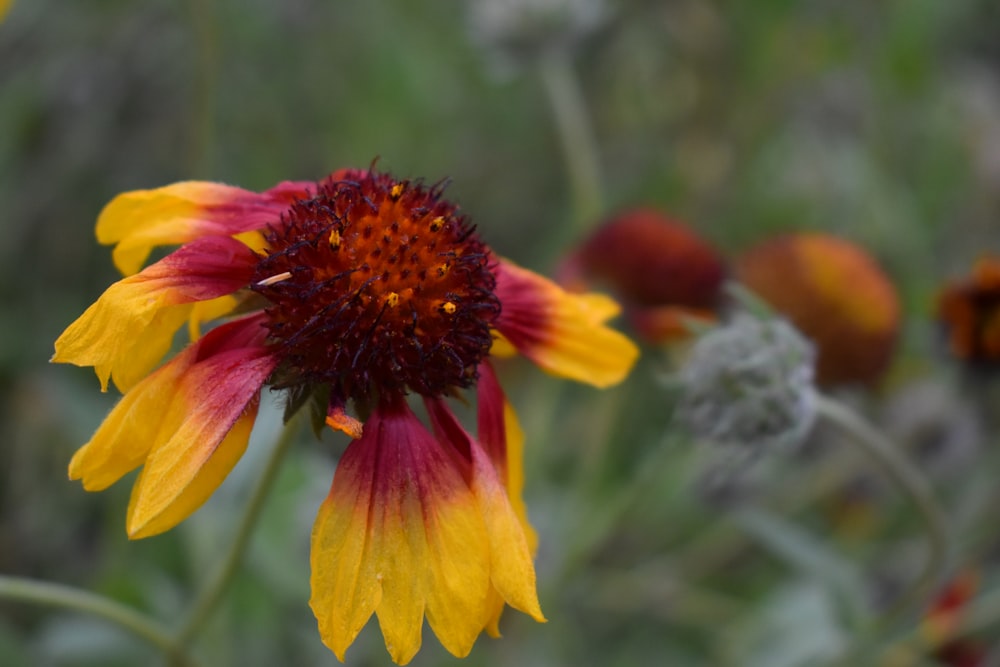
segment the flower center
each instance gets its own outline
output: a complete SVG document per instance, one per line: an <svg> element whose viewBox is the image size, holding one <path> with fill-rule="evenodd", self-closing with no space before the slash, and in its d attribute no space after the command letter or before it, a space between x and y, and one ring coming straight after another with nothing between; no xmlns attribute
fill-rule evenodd
<svg viewBox="0 0 1000 667"><path fill-rule="evenodd" d="M266 234L268 249L257 266L251 287L271 303L266 309L271 344L279 347L283 361L271 381L275 388L328 384L339 398L366 401L374 395L405 394L408 390L424 395L441 395L452 387L469 387L476 377L476 367L489 350L492 340L490 328L500 309L488 251L453 204L441 199L442 189L408 181L396 181L386 174L359 171L347 173L344 180L321 183L315 198L296 202Z"/></svg>

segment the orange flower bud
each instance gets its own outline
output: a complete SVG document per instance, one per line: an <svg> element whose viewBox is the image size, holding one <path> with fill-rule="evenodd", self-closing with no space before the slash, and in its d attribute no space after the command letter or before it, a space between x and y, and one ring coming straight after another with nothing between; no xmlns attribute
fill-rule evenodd
<svg viewBox="0 0 1000 667"><path fill-rule="evenodd" d="M896 289L876 262L865 250L850 242L831 235L819 233L798 233L768 240L743 253L736 261L735 271L737 278L786 317L818 346L817 383L825 386L856 383L871 384L879 380L889 366L897 338L900 321L900 306Z"/></svg>

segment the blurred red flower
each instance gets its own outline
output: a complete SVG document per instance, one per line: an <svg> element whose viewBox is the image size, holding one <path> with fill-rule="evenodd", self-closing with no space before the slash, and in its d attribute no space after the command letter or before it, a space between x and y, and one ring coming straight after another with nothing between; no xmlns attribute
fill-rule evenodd
<svg viewBox="0 0 1000 667"><path fill-rule="evenodd" d="M592 233L563 266L561 277L570 288L582 290L592 281L602 283L611 290L622 304L627 318L636 331L652 342L663 342L688 337L686 319L712 320L726 271L723 258L713 247L686 225L650 208L635 208L615 215Z"/></svg>
<svg viewBox="0 0 1000 667"><path fill-rule="evenodd" d="M979 574L973 569L967 569L960 572L948 582L932 602L923 620L922 629L924 637L933 647L931 654L937 663L951 667L981 667L986 664L986 651L982 644L971 638L961 636L960 623L962 614L979 587Z"/></svg>

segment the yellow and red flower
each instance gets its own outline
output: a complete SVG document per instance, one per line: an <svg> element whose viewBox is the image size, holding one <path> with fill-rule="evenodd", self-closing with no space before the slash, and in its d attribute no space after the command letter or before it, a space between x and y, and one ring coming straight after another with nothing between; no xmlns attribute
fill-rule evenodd
<svg viewBox="0 0 1000 667"><path fill-rule="evenodd" d="M921 624L922 637L930 647L930 652L936 663L953 667L980 667L987 664L987 652L985 646L976 639L961 632L961 625L970 603L978 593L980 576L976 569L965 569L956 574L943 588L932 601Z"/></svg>
<svg viewBox="0 0 1000 667"><path fill-rule="evenodd" d="M1000 361L1000 258L992 256L982 257L974 266L971 275L968 279L950 284L942 290L937 299L937 318L947 326L949 348L953 355L964 362L972 363L995 364Z"/></svg>
<svg viewBox="0 0 1000 667"><path fill-rule="evenodd" d="M507 604L542 622L532 560L536 542L521 496L523 436L489 360L491 353L517 351L550 373L604 387L621 381L638 354L631 341L606 326L618 305L598 294L568 294L549 280L495 256L440 189L371 170L342 170L317 183L283 183L260 194L215 183L191 182L122 194L105 207L97 223L98 241L115 245L113 257L125 277L113 285L56 340L54 361L93 367L105 390L110 380L125 394L94 435L71 459L69 474L91 492L104 489L135 468L142 468L133 488L125 525L131 539L167 531L195 511L216 489L245 451L264 386L288 390L292 403L321 402L328 426L354 437L341 458L312 532L312 605L323 640L340 659L372 614L376 614L393 661L406 664L419 649L424 617L448 651L465 656L482 630L497 637L499 617ZM445 397L475 386L479 422L474 436L452 414ZM176 332L187 322L194 342L158 368ZM406 402L409 394L421 396L431 421L428 429ZM161 260L141 269L153 247L180 245ZM200 323L223 317L227 320L199 338Z"/></svg>

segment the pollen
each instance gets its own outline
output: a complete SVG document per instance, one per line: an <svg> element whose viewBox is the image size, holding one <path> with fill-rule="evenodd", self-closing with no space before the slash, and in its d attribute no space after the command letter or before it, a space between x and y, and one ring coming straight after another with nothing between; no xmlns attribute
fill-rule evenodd
<svg viewBox="0 0 1000 667"><path fill-rule="evenodd" d="M434 397L474 383L479 362L486 356L492 342L491 329L500 311L489 253L458 208L443 198L442 188L415 181L398 181L386 174L364 171L340 173L341 180L320 183L313 199L296 201L266 234L267 250L262 252L250 287L267 300L269 342L284 360L271 379L272 387L307 387L327 383L339 398L365 401L375 397L412 392Z"/></svg>

